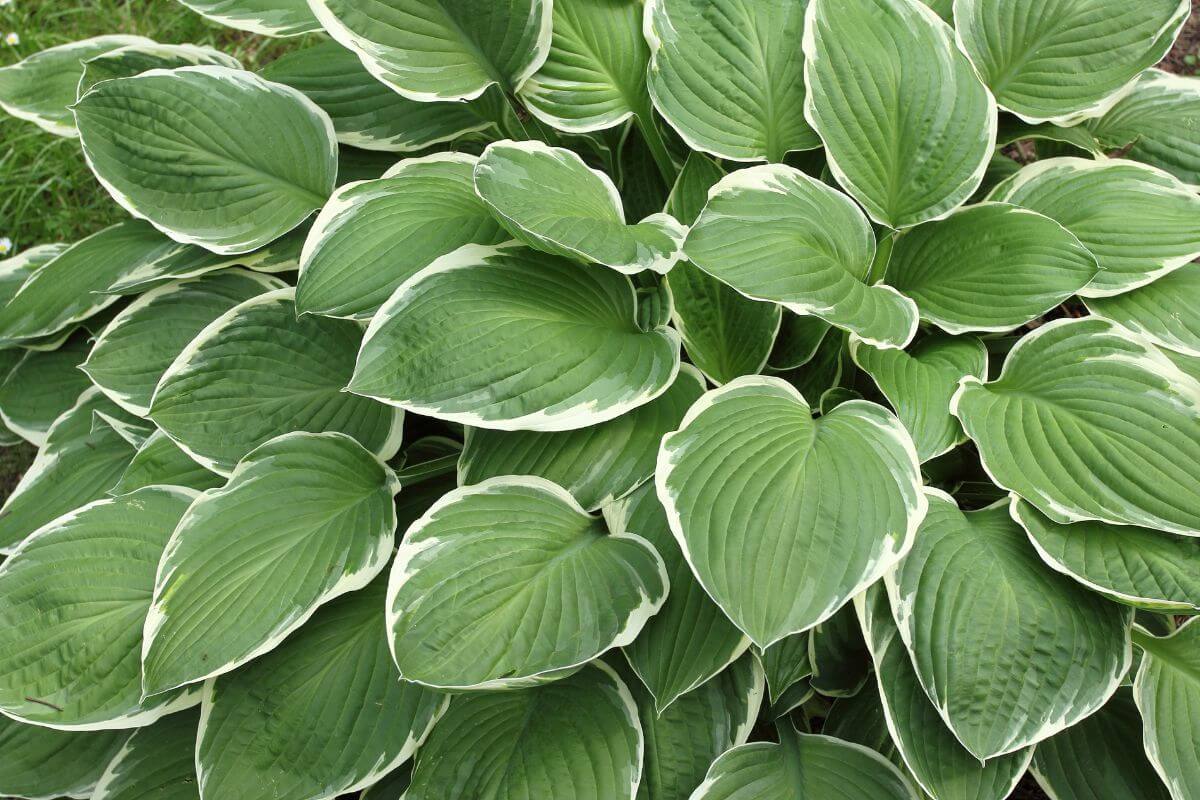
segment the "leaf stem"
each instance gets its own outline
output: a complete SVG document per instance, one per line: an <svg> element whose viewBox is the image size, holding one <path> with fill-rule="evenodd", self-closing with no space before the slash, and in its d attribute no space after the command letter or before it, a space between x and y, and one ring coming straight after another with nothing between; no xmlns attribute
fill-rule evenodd
<svg viewBox="0 0 1200 800"><path fill-rule="evenodd" d="M653 111L647 106L635 112L634 118L639 131L650 150L654 160L668 188L673 187L678 176L678 170L658 129L653 117Z"/></svg>

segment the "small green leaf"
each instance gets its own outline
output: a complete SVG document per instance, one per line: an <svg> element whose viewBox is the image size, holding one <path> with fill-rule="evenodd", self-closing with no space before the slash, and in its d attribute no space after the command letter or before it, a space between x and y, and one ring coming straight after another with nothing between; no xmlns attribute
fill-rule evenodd
<svg viewBox="0 0 1200 800"><path fill-rule="evenodd" d="M15 354L17 361L0 383L0 417L7 428L26 440L38 446L45 445L48 432L58 417L73 406L90 384L86 375L78 368L87 355L87 344L84 336L75 336L57 349L48 351L20 350L7 351Z"/></svg>
<svg viewBox="0 0 1200 800"><path fill-rule="evenodd" d="M165 434L160 430L156 430L145 441L133 456L117 484L107 491L114 496L125 494L146 486L157 485L179 486L201 491L224 485L223 477L199 465Z"/></svg>
<svg viewBox="0 0 1200 800"><path fill-rule="evenodd" d="M760 660L764 670L769 693L769 700L773 706L779 703L789 689L812 675L812 662L809 655L809 643L812 631L805 631L800 633L789 635L761 651Z"/></svg>
<svg viewBox="0 0 1200 800"><path fill-rule="evenodd" d="M811 630L808 642L808 654L811 665L809 684L812 689L828 697L850 696L859 692L870 675L871 657L852 604L847 604L832 616Z"/></svg>

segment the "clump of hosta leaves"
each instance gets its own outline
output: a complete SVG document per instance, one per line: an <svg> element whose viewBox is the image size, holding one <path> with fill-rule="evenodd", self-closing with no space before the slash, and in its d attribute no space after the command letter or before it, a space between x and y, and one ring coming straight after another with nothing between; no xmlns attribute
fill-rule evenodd
<svg viewBox="0 0 1200 800"><path fill-rule="evenodd" d="M54 48L0 71L0 107L78 143L96 178L131 218L77 242L28 245L0 265L0 413L6 443L29 440L41 450L0 516L0 796L124 800L848 800L1003 800L1028 772L1056 800L1200 799L1200 626L1185 619L1200 610L1200 96L1200 80L1154 71L1190 11L1187 1L822 0L183 0L213 20L274 37L325 31L257 73L206 47L114 35Z"/></svg>

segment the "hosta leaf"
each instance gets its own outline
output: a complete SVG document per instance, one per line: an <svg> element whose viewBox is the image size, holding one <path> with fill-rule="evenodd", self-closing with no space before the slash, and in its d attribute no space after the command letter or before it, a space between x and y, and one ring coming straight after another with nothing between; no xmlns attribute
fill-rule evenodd
<svg viewBox="0 0 1200 800"><path fill-rule="evenodd" d="M732 748L715 761L703 783L692 796L692 800L808 800L812 798L828 798L832 800L916 800L916 796L902 774L879 754L862 746L827 736L784 732L780 743L756 742ZM781 724L788 727L792 724L785 720Z"/></svg>
<svg viewBox="0 0 1200 800"><path fill-rule="evenodd" d="M865 747L878 753L906 774L915 789L916 783L907 772L907 766L898 751L888 727L876 681L869 681L860 692L851 696L837 698L829 710L822 729L826 735Z"/></svg>
<svg viewBox="0 0 1200 800"><path fill-rule="evenodd" d="M809 642L812 631L789 635L761 651L760 659L765 673L770 702L773 706L780 701L786 691L812 674L812 662L809 656Z"/></svg>
<svg viewBox="0 0 1200 800"><path fill-rule="evenodd" d="M145 623L145 641L142 653L144 689L148 695L224 673L272 649L307 620L321 604L367 585L385 566L392 549L396 518L392 498L400 488L391 470L352 439L340 433L294 433L280 436L255 449L240 462L226 486L202 494L184 516L166 548L154 587L154 599Z"/></svg>
<svg viewBox="0 0 1200 800"><path fill-rule="evenodd" d="M560 130L581 133L610 128L637 114L646 125L653 124L646 86L646 68L650 52L642 33L643 6L636 0L554 0L552 38L546 61L522 87L520 95L531 114Z"/></svg>
<svg viewBox="0 0 1200 800"><path fill-rule="evenodd" d="M1102 319L1053 321L1023 338L1009 354L998 379L985 384L970 376L964 379L950 406L976 444L990 477L1060 523L1092 519L1126 525L1138 525L1186 535L1200 535L1200 491L1190 467L1200 455L1200 382L1185 374L1152 345L1131 337Z"/></svg>
<svg viewBox="0 0 1200 800"><path fill-rule="evenodd" d="M98 84L74 105L85 156L94 173L117 202L136 217L143 218L178 242L197 244L220 254L245 253L267 244L291 230L322 205L334 187L337 168L336 140L330 118L300 91L264 80L251 73L219 66L200 66L148 73ZM220 115L204 114L209 108L221 108Z"/></svg>
<svg viewBox="0 0 1200 800"><path fill-rule="evenodd" d="M808 363L818 356L822 347L827 340L836 340L844 344L845 335L829 336L831 326L823 320L814 316L785 311L782 318L779 332L768 360L770 370L788 370L795 369Z"/></svg>
<svg viewBox="0 0 1200 800"><path fill-rule="evenodd" d="M202 491L224 485L223 477L199 465L164 433L159 430L150 435L133 456L115 486L107 491L114 496L128 493L145 486L156 485L180 486Z"/></svg>
<svg viewBox="0 0 1200 800"><path fill-rule="evenodd" d="M186 6L208 18L223 25L268 36L292 36L308 32L320 30L320 25L304 0L179 0Z"/></svg>
<svg viewBox="0 0 1200 800"><path fill-rule="evenodd" d="M498 84L506 94L514 94L545 60L551 43L552 4L546 0L378 0L310 0L311 7L324 28L336 41L358 54L370 74L414 101L467 100L479 97L489 86Z"/></svg>
<svg viewBox="0 0 1200 800"><path fill-rule="evenodd" d="M513 798L554 798L558 800L633 800L641 777L643 739L637 708L627 687L608 666L595 662L571 676L542 686L516 691L466 694L455 697L423 748L405 800L473 800L480 797Z"/></svg>
<svg viewBox="0 0 1200 800"><path fill-rule="evenodd" d="M636 225L626 225L622 201L614 183L605 173L590 168L575 152L534 142L503 141L489 145L475 166L474 181L478 195L514 236L539 250L589 263L596 262L628 274L649 270L665 274L681 257L680 250L686 231L670 214L654 214Z"/></svg>
<svg viewBox="0 0 1200 800"><path fill-rule="evenodd" d="M587 510L596 510L603 505L626 495L653 476L660 438L676 428L687 410L705 391L704 379L692 366L684 365L670 388L656 399L608 422L577 430L553 432L488 430L480 428L468 428L458 469L459 485L475 484L489 478L506 475L533 475L545 478L563 487Z"/></svg>
<svg viewBox="0 0 1200 800"><path fill-rule="evenodd" d="M832 174L877 222L899 229L939 218L967 200L979 185L993 149L997 122L996 107L963 54L956 49L951 28L918 0L810 0L804 34L805 76L808 85L805 113L825 144Z"/></svg>
<svg viewBox="0 0 1200 800"><path fill-rule="evenodd" d="M1200 255L1200 198L1168 173L1146 166L1119 160L1094 161L1075 158L1057 158L1038 162L1025 168L993 190L989 199L1018 205L1051 217L1073 233L1097 258L1101 270L1090 284L1078 292L1085 297L1100 297L1118 294L1142 286L1184 265Z"/></svg>
<svg viewBox="0 0 1200 800"><path fill-rule="evenodd" d="M960 44L986 85L992 90L999 105L1033 122L1057 118L1069 121L1103 112L1105 100L1166 54L1192 8L1186 0L1145 0L1135 3L1111 3L1100 0L1074 0L1068 3L1036 6L1016 0L954 0L954 17Z"/></svg>
<svg viewBox="0 0 1200 800"><path fill-rule="evenodd" d="M26 440L38 446L45 444L48 431L59 416L74 405L81 395L90 385L87 377L79 368L87 353L87 344L83 337L74 337L58 349L49 351L11 351L17 353L18 361L0 383L0 417L7 428Z"/></svg>
<svg viewBox="0 0 1200 800"><path fill-rule="evenodd" d="M155 388L163 374L195 336L216 318L240 303L267 292L285 288L283 281L268 276L237 270L231 270L164 285L142 295L113 318L97 339L87 359L80 367L108 397L131 413L141 416L148 414Z"/></svg>
<svg viewBox="0 0 1200 800"><path fill-rule="evenodd" d="M410 785L411 775L411 762L407 762L404 766L394 771L373 785L363 790L359 800L404 800L404 794Z"/></svg>
<svg viewBox="0 0 1200 800"><path fill-rule="evenodd" d="M1200 116L1200 80L1152 69L1142 73L1130 92L1122 97L1101 118L1089 122L1088 127L1091 133L1108 147L1121 150L1125 157L1166 170L1184 183L1194 187L1200 185L1200 143L1191 132L1196 130Z"/></svg>
<svg viewBox="0 0 1200 800"><path fill-rule="evenodd" d="M836 697L853 695L860 691L870 674L871 657L852 604L846 604L828 619L811 630L808 643L808 653L812 669L809 681L811 688L825 696Z"/></svg>
<svg viewBox="0 0 1200 800"><path fill-rule="evenodd" d="M636 294L629 279L611 270L593 268L518 246L487 247L468 245L438 260L402 285L370 323L350 387L351 391L441 419L500 430L569 430L608 421L659 396L673 383L679 368L679 337L673 330L662 326L643 331L637 320Z"/></svg>
<svg viewBox="0 0 1200 800"><path fill-rule="evenodd" d="M729 748L746 743L757 717L764 691L763 673L752 655L741 658L720 674L682 697L669 708L660 712L651 698L632 677L627 682L637 704L640 723L645 739L643 772L637 795L638 800L687 800L703 780L712 762Z"/></svg>
<svg viewBox="0 0 1200 800"><path fill-rule="evenodd" d="M797 170L783 165L763 165L733 172L712 187L707 204L686 238L686 257L704 271L750 298L780 303L797 314L811 314L881 346L903 347L910 341L917 327L917 306L890 287L866 283L875 252L875 238L866 217L848 197Z"/></svg>
<svg viewBox="0 0 1200 800"><path fill-rule="evenodd" d="M875 585L854 602L874 663L880 699L892 739L905 764L926 792L938 800L1003 800L1008 797L1028 767L1034 748L1026 748L982 763L963 746L943 721L921 685L893 618L887 595L882 586Z"/></svg>
<svg viewBox="0 0 1200 800"><path fill-rule="evenodd" d="M9 796L50 800L61 795L86 797L129 735L128 731L67 732L21 723L0 715L0 748L5 755L0 761L0 793Z"/></svg>
<svg viewBox="0 0 1200 800"><path fill-rule="evenodd" d="M1143 738L1147 755L1175 800L1187 800L1200 792L1200 741L1196 736L1196 721L1200 716L1200 627L1193 618L1167 637L1155 637L1135 628L1135 642L1145 651L1134 682L1134 698L1143 720Z"/></svg>
<svg viewBox="0 0 1200 800"><path fill-rule="evenodd" d="M656 108L692 148L736 161L781 160L788 151L819 148L820 141L804 117L805 83L803 77L804 57L797 45L803 32L806 0L773 0L748 4L733 0L650 0L645 11L645 33L652 55L647 82Z"/></svg>
<svg viewBox="0 0 1200 800"><path fill-rule="evenodd" d="M83 69L83 62L97 55L123 46L139 44L152 44L151 40L137 36L114 36L96 37L51 48L35 54L18 63L0 69L0 109L15 117L33 122L47 132L64 137L74 137L78 135L70 107L76 98L76 91Z"/></svg>
<svg viewBox="0 0 1200 800"><path fill-rule="evenodd" d="M383 458L389 458L398 450L403 415L388 407L344 392L362 332L353 322L309 316L297 318L292 289L281 289L246 301L217 317L195 337L163 375L152 400L150 415L156 424L203 466L226 475L246 453L277 435L293 431L338 431L352 436ZM238 370L239 380L227 380L231 370Z"/></svg>
<svg viewBox="0 0 1200 800"><path fill-rule="evenodd" d="M180 246L161 235L146 223L134 220L119 223L77 242L37 270L0 312L0 344L24 344L36 339L58 333L112 305L118 298L102 293L123 275L152 263L175 251Z"/></svg>
<svg viewBox="0 0 1200 800"><path fill-rule="evenodd" d="M200 713L198 709L164 717L148 727L135 731L108 766L91 796L92 800L200 800L194 756Z"/></svg>
<svg viewBox="0 0 1200 800"><path fill-rule="evenodd" d="M690 359L713 383L722 384L742 375L758 373L764 367L780 328L782 310L777 304L753 301L685 260L673 267L667 278L673 297L672 319ZM709 189L725 175L713 160L693 152L685 163L668 199L667 212L688 226L698 217L706 202Z"/></svg>
<svg viewBox="0 0 1200 800"><path fill-rule="evenodd" d="M0 260L0 308L8 304L27 279L36 271L66 250L69 245L60 243L39 245L27 249L12 257Z"/></svg>
<svg viewBox="0 0 1200 800"><path fill-rule="evenodd" d="M605 511L613 527L640 535L652 545L666 564L670 590L664 606L647 622L639 637L624 647L624 654L632 669L653 697L656 710L661 713L724 670L748 648L749 640L728 619L697 582L672 535L664 510L656 495L653 483L648 482L619 504Z"/></svg>
<svg viewBox="0 0 1200 800"><path fill-rule="evenodd" d="M93 427L93 412L98 409L121 412L96 389L88 389L81 395L75 405L58 417L48 432L45 443L0 510L0 552L7 552L33 532L57 517L105 495L134 454L134 448L110 426Z"/></svg>
<svg viewBox="0 0 1200 800"><path fill-rule="evenodd" d="M102 53L83 62L83 71L76 93L80 97L101 81L134 76L152 69L169 69L206 64L240 69L241 65L237 59L209 47L186 44L139 43L128 45Z"/></svg>
<svg viewBox="0 0 1200 800"><path fill-rule="evenodd" d="M304 93L331 117L339 142L367 150L411 152L456 139L467 134L486 130L494 124L477 104L418 102L402 97L368 73L356 55L336 42L325 41L284 55L261 70L260 74L268 80L290 86Z"/></svg>
<svg viewBox="0 0 1200 800"><path fill-rule="evenodd" d="M1012 515L1024 528L1043 560L1054 569L1115 600L1141 608L1187 612L1200 610L1200 538L1171 535L1158 530L1093 521L1082 521L1067 525L1054 522L1023 501L1013 499Z"/></svg>
<svg viewBox="0 0 1200 800"><path fill-rule="evenodd" d="M418 519L425 514L434 503L447 493L457 488L457 462L460 456L462 447L460 442L440 437L427 437L413 442L403 453L405 468L398 470L397 476L404 488L403 494L396 501L398 525L397 531L405 531Z"/></svg>
<svg viewBox="0 0 1200 800"><path fill-rule="evenodd" d="M746 377L706 394L686 415L679 431L664 437L656 477L659 496L667 510L671 528L699 580L727 614L760 648L820 623L894 564L909 546L925 509L915 451L899 421L877 404L851 401L814 421L809 403L791 386L778 378ZM871 487L865 496L849 487Z"/></svg>
<svg viewBox="0 0 1200 800"><path fill-rule="evenodd" d="M644 538L622 531L609 532L604 520L588 515L565 490L539 477L516 476L493 479L448 493L408 530L393 563L388 600L388 620L393 654L405 680L447 689L507 688L534 685L585 663L609 649L629 644L664 603L668 586L664 562Z"/></svg>
<svg viewBox="0 0 1200 800"><path fill-rule="evenodd" d="M1096 596L1068 578L1047 570L1002 501L979 511L962 513L950 496L929 488L929 511L911 551L886 580L894 616L921 683L940 716L968 750L980 760L1014 752L1048 738L1099 709L1114 692L1131 663L1128 629L1133 612Z"/></svg>
<svg viewBox="0 0 1200 800"><path fill-rule="evenodd" d="M1147 758L1141 739L1142 721L1131 694L1127 689L1122 689L1098 712L1039 745L1034 755L1032 770L1038 782L1049 795L1064 800L1170 800L1170 795Z"/></svg>
<svg viewBox="0 0 1200 800"><path fill-rule="evenodd" d="M1190 263L1148 284L1116 296L1089 298L1084 302L1092 314L1109 320L1150 340L1157 345L1189 356L1200 357L1200 309L1190 300L1200 295L1200 264Z"/></svg>
<svg viewBox="0 0 1200 800"><path fill-rule="evenodd" d="M301 312L351 318L370 318L398 287L436 259L468 243L495 245L509 238L474 192L472 176L476 158L467 154L443 153L403 161L379 179L340 187L317 218L302 253L296 303Z"/></svg>
<svg viewBox="0 0 1200 800"><path fill-rule="evenodd" d="M148 724L164 714L199 702L198 694L176 693L142 701L140 676L141 624L149 608L155 573L164 547L196 493L175 487L150 487L121 497L96 501L50 522L25 539L0 569L0 707L10 716L48 726L78 729L128 728Z"/></svg>
<svg viewBox="0 0 1200 800"><path fill-rule="evenodd" d="M851 339L850 353L856 364L869 375L887 399L912 437L919 459L923 463L950 450L966 438L960 424L950 413L950 400L963 376L972 375L981 379L986 377L988 363L987 350L981 341L973 337L956 337L934 334L923 338L908 350L877 349Z"/></svg>
<svg viewBox="0 0 1200 800"><path fill-rule="evenodd" d="M379 578L365 588L333 601L281 647L232 674L217 678L206 691L203 719L196 754L202 798L249 800L327 800L369 786L412 756L445 708L448 698L399 679L389 653L383 616L387 580Z"/></svg>
<svg viewBox="0 0 1200 800"><path fill-rule="evenodd" d="M1046 216L1003 203L983 203L958 210L942 220L922 225L898 238L888 264L886 280L915 301L922 318L953 334L975 331L1008 331L1035 319L1086 287L1098 274L1097 260L1071 232Z"/></svg>

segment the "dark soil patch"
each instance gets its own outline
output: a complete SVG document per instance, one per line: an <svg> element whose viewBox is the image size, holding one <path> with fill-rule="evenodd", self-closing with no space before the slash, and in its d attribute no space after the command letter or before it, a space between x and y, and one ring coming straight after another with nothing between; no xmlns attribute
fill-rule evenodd
<svg viewBox="0 0 1200 800"><path fill-rule="evenodd" d="M1161 69L1181 75L1196 75L1200 70L1200 0L1192 0L1192 14L1184 26L1173 48L1158 65Z"/></svg>

